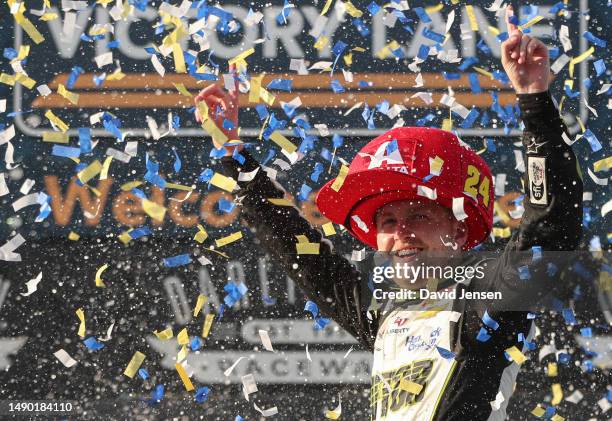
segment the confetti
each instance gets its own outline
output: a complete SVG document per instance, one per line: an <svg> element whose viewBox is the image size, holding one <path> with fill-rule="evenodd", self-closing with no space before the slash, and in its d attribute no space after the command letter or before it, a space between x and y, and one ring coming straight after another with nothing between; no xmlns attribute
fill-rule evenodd
<svg viewBox="0 0 612 421"><path fill-rule="evenodd" d="M126 368L123 374L128 377L133 378L137 372L146 357L142 352L136 351L133 355Z"/></svg>

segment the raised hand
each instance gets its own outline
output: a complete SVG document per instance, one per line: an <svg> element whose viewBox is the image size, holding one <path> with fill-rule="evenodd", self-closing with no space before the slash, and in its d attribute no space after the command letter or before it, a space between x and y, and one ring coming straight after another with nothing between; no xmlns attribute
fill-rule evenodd
<svg viewBox="0 0 612 421"><path fill-rule="evenodd" d="M198 103L204 101L208 107L208 118L212 120L219 129L227 136L229 140L238 140L238 120L239 104L238 100L239 92L238 88L239 86L238 80L235 80L234 90L227 92L217 83L208 86L200 91L200 92L195 98L196 112L195 116L198 123L202 123L203 119L198 109ZM233 124L233 128L227 129L223 127L224 120L228 120ZM235 66L230 66L230 73L235 74ZM214 142L216 148L222 147L216 142Z"/></svg>
<svg viewBox="0 0 612 421"><path fill-rule="evenodd" d="M506 19L508 30L509 38L501 44L501 49L503 66L516 92L520 94L544 92L548 89L550 81L550 69L548 49L541 41L524 34L512 21L514 16L514 11L511 5L506 7Z"/></svg>

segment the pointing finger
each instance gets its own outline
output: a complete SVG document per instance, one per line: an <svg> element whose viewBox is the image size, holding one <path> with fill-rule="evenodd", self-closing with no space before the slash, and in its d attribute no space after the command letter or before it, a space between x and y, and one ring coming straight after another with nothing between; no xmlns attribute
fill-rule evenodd
<svg viewBox="0 0 612 421"><path fill-rule="evenodd" d="M521 64L525 63L526 61L527 46L532 39L528 36L527 35L523 35L520 45L520 54L518 62Z"/></svg>

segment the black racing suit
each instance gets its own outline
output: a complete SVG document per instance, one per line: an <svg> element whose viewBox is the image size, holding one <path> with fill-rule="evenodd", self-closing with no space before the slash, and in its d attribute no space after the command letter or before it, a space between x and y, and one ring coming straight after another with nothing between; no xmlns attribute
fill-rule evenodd
<svg viewBox="0 0 612 421"><path fill-rule="evenodd" d="M517 267L530 264L531 274L547 269L533 260L532 247L539 246L544 251L568 251L577 249L581 237L583 185L573 150L561 139L565 127L549 93L519 95L519 103L525 127L522 142L526 150L524 182L524 212L520 225L497 258L484 261L476 255L469 257L471 264L484 266L486 276L456 287L470 291L500 291L504 300L454 301L446 319L420 317L402 310L383 313L369 310L362 289L367 287L367 275L359 272L352 263L337 253L332 245L292 207L272 205L266 198L283 198L284 190L261 170L251 181L239 183L238 201L242 207L242 216L267 252L281 264L288 274L319 307L324 315L332 318L375 354L372 387L372 417L378 419L484 420L505 418L505 411L519 367L503 352L514 345L521 351L526 348L517 339L521 332L527 339L533 324L526 310L510 311L516 303L534 302L554 286L556 278L543 276L520 280ZM239 172L251 172L260 165L245 151L246 161L242 165L230 156L222 159L225 174L237 180ZM321 243L319 255L296 254L296 235L305 235L310 242ZM491 338L485 342L477 340L485 310L500 326L496 329L486 328ZM438 346L455 354L441 358ZM410 359L410 352L418 352L428 358ZM538 180L531 180L539 169ZM414 325L420 330L409 332ZM435 326L441 321L442 331ZM441 331L446 337L439 340Z"/></svg>

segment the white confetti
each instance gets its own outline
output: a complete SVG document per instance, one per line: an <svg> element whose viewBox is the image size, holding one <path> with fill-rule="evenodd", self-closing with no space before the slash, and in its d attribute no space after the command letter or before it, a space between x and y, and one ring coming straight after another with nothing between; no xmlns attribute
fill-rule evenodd
<svg viewBox="0 0 612 421"><path fill-rule="evenodd" d="M605 217L607 213L609 213L612 209L612 200L609 200L607 203L602 206L601 211L602 217Z"/></svg>
<svg viewBox="0 0 612 421"><path fill-rule="evenodd" d="M431 200L436 200L437 198L437 193L436 189L432 189L426 186L419 185L418 187L417 185L417 195L428 198Z"/></svg>
<svg viewBox="0 0 612 421"><path fill-rule="evenodd" d="M523 173L525 172L525 165L522 151L518 150L514 150L514 152L516 163L515 169Z"/></svg>
<svg viewBox="0 0 612 421"><path fill-rule="evenodd" d="M31 179L26 179L23 183L19 191L20 191L20 193L24 195L28 194L35 183L35 181Z"/></svg>
<svg viewBox="0 0 612 421"><path fill-rule="evenodd" d="M457 198L453 198L452 206L452 210L455 217L458 221L460 221L467 218L469 216L465 213L464 206L464 198L462 197L455 197Z"/></svg>
<svg viewBox="0 0 612 421"><path fill-rule="evenodd" d="M15 137L15 129L14 125L10 125L5 131L0 132L0 145L2 145L8 142L13 138Z"/></svg>
<svg viewBox="0 0 612 421"><path fill-rule="evenodd" d="M23 296L29 296L35 292L37 291L37 287L40 282L41 282L42 278L42 272L38 272L40 273L34 278L26 282L27 292L25 293L19 293Z"/></svg>
<svg viewBox="0 0 612 421"><path fill-rule="evenodd" d="M247 182L253 180L258 172L260 168L261 167L257 167L255 170L248 172L240 172L238 176L238 181L245 182Z"/></svg>
<svg viewBox="0 0 612 421"><path fill-rule="evenodd" d="M5 173L0 173L0 196L3 196L9 193L10 192L6 183Z"/></svg>
<svg viewBox="0 0 612 421"><path fill-rule="evenodd" d="M165 73L165 69L156 54L151 55L151 62L154 68L161 77L164 77Z"/></svg>
<svg viewBox="0 0 612 421"><path fill-rule="evenodd" d="M21 255L17 253L14 253L15 248L16 249L24 243L25 243L25 239L20 234L16 234L15 236L2 246L0 248L0 260L9 261L21 261Z"/></svg>
<svg viewBox="0 0 612 421"><path fill-rule="evenodd" d="M276 406L272 407L268 409L261 409L260 406L259 408L255 402L253 407L265 417L269 417L278 413L278 410Z"/></svg>
<svg viewBox="0 0 612 421"><path fill-rule="evenodd" d="M97 56L94 59L96 63L98 68L102 68L104 66L110 64L112 64L113 60L112 50L111 52L104 53Z"/></svg>
<svg viewBox="0 0 612 421"><path fill-rule="evenodd" d="M259 329L259 335L262 342L262 344L267 351L276 352L273 348L269 335L268 331Z"/></svg>
<svg viewBox="0 0 612 421"><path fill-rule="evenodd" d="M561 25L559 32L559 38L563 47L565 52L570 51L572 48L572 44L569 35L569 30L568 26L564 25Z"/></svg>
<svg viewBox="0 0 612 421"><path fill-rule="evenodd" d="M229 368L224 371L224 375L225 377L229 377L233 371L242 360L248 358L244 356L241 357L237 359Z"/></svg>
<svg viewBox="0 0 612 421"><path fill-rule="evenodd" d="M567 63L569 63L570 59L566 54L562 54L551 66L551 71L556 74L560 72Z"/></svg>
<svg viewBox="0 0 612 421"><path fill-rule="evenodd" d="M77 361L72 358L64 349L60 349L54 353L54 355L65 367L69 368L77 364Z"/></svg>
<svg viewBox="0 0 612 421"><path fill-rule="evenodd" d="M359 250L352 250L351 260L354 261L363 261L366 257L366 249L365 247Z"/></svg>
<svg viewBox="0 0 612 421"><path fill-rule="evenodd" d="M351 218L357 225L361 230L367 233L369 232L369 229L366 223L357 215L353 215Z"/></svg>

